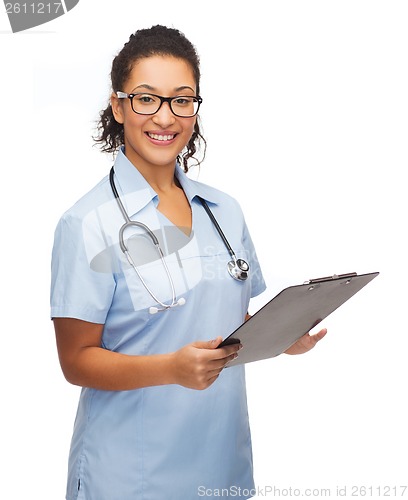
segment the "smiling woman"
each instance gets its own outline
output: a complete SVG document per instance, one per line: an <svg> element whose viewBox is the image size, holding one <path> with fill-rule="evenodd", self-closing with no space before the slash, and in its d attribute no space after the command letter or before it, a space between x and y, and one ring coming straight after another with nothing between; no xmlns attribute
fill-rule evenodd
<svg viewBox="0 0 408 500"><path fill-rule="evenodd" d="M141 112L142 101L147 104L151 99L157 103L157 99L161 99L157 112L163 104L163 98L157 95L157 88L161 86L162 78L160 67L152 68L146 68L153 80L139 81L135 88L130 84L130 92L137 92L138 98L133 97L125 92L125 84L131 80L134 67L145 59L154 56L168 57L179 60L179 64L186 66L182 69L187 75L188 82L169 89L170 93L161 95L193 98L194 115L197 115L202 100L200 96L200 70L198 54L192 44L184 37L177 40L170 40L170 30L157 26L149 30L139 30L136 34L132 35L121 51L113 60L111 76L113 93L112 99L118 98L122 99L128 97L131 102L132 109L137 113ZM107 107L101 114L99 129L100 133L96 139L102 146L102 151L115 153L124 143L124 133L123 122L117 120L113 113L113 107L110 102ZM199 116L194 123L194 131L179 158L186 173L188 169L188 160L194 156L202 144L204 157L205 153L205 141L201 133L199 123ZM174 102L167 101L175 114L183 117L192 115L181 114L175 109ZM169 69L173 74L174 80L174 69L170 65ZM153 114L150 108L149 114Z"/></svg>
<svg viewBox="0 0 408 500"><path fill-rule="evenodd" d="M223 339L245 321L250 299L264 291L265 285L251 238L239 205L232 197L216 189L189 179L185 172L201 137L197 116L200 106L198 57L193 46L179 31L161 26L135 32L113 62L111 102L101 115L99 142L103 150L117 153L112 172L63 215L56 229L52 267L51 315L54 321L60 363L67 381L82 387L69 460L67 500L197 499L200 485L215 491L231 488L247 492L242 498L249 498L254 490L251 441L246 398L245 374L243 365L226 368L227 363L238 356L239 344L218 348ZM309 350L320 337L303 339L298 352ZM236 264L241 272L233 272Z"/></svg>

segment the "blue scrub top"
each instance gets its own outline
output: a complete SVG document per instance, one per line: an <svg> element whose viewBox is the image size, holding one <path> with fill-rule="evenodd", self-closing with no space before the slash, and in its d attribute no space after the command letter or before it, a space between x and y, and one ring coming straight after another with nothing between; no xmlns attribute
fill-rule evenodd
<svg viewBox="0 0 408 500"><path fill-rule="evenodd" d="M145 223L158 237L175 286L177 297L186 299L185 305L151 315L148 307L157 306L120 250L118 234L124 220L113 195L107 176L63 215L56 229L52 263L51 316L76 318L103 325L102 348L135 356L172 352L191 342L227 336L244 321L250 298L262 292L265 286L254 248L240 207L234 199L218 190L188 178L177 164L176 175L192 208L192 231L188 235L157 210L158 196L121 150L115 160L115 184L130 218ZM67 500L194 500L210 492L215 496L223 490L238 498L248 498L254 495L251 442L247 408L244 366L225 368L214 384L202 392L175 385L159 386L127 391L106 391L82 388L70 452ZM125 239L139 271L152 291L162 302L171 301L171 289L162 263L146 232L136 229L125 232ZM218 233L198 199L197 194L207 201L237 256L249 262L251 270L249 280L237 281L228 274L227 266L230 256Z"/></svg>

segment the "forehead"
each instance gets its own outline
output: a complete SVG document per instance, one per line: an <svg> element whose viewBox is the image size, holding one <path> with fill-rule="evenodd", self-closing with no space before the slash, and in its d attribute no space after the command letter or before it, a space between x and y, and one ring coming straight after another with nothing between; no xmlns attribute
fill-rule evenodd
<svg viewBox="0 0 408 500"><path fill-rule="evenodd" d="M183 59L162 55L156 55L140 59L134 63L127 82L128 89L132 90L136 87L145 84L157 90L165 90L170 91L183 86L189 86L195 90L196 84L193 71L189 63Z"/></svg>

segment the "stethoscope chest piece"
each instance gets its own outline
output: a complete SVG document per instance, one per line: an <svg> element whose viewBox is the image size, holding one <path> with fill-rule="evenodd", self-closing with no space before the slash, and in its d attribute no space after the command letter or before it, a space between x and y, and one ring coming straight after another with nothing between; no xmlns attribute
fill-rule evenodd
<svg viewBox="0 0 408 500"><path fill-rule="evenodd" d="M228 271L231 276L235 279L240 281L244 281L248 278L249 270L249 265L245 260L241 259L234 259L230 261L229 261L227 267L228 265Z"/></svg>

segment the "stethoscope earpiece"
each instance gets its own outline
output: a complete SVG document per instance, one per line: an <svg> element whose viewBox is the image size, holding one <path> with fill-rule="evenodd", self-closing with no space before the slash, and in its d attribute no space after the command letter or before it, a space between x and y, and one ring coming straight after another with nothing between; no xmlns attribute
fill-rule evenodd
<svg viewBox="0 0 408 500"><path fill-rule="evenodd" d="M183 306L186 302L185 298L181 297L175 302L171 304L167 305L164 306L166 307L161 308L156 307L158 306L151 306L149 309L149 314L155 314L161 311L172 308L173 307L179 306Z"/></svg>

